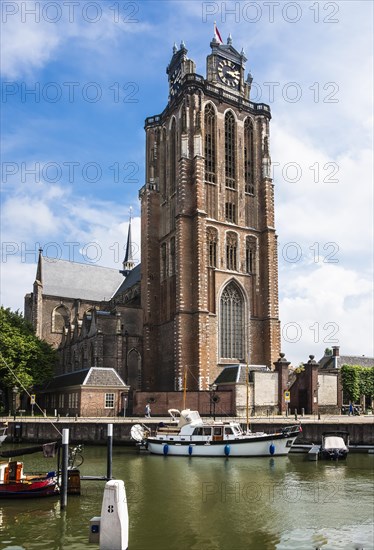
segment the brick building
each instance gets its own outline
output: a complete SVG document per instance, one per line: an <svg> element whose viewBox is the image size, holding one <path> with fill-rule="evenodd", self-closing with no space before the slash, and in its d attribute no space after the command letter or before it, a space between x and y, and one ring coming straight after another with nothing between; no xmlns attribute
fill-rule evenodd
<svg viewBox="0 0 374 550"><path fill-rule="evenodd" d="M186 46L175 47L167 71L169 82L169 101L163 113L146 119L146 184L141 188L142 270L141 294L144 317L144 389L176 390L181 388L186 374L188 389L205 390L227 364L247 362L272 366L280 352L280 328L278 313L277 239L274 224L274 193L270 170L269 137L270 108L250 101L251 74L245 79L245 53L236 51L229 37L226 45L219 44L215 38L211 43L212 53L208 56L206 78L196 73L194 62L188 58Z"/></svg>
<svg viewBox="0 0 374 550"><path fill-rule="evenodd" d="M175 47L168 67L169 97L167 105L161 114L146 119L146 181L139 193L141 204L141 266L133 267L130 234L123 272L58 260L51 262L40 256L34 292L25 298L25 314L36 326L37 334L60 349L60 375L93 367L113 367L130 388L148 391L180 391L185 381L188 391L207 390L227 365L262 365L271 370L280 353L280 323L278 317L278 280L277 241L274 218L274 194L269 147L269 124L271 117L269 106L250 100L252 75L245 75L246 55L234 49L230 36L225 46L213 38L207 61L206 77L197 74L195 64L188 56L185 44Z"/></svg>

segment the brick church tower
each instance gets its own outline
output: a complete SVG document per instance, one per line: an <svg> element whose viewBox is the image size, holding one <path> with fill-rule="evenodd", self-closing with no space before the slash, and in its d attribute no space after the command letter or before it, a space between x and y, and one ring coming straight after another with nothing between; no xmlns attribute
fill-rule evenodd
<svg viewBox="0 0 374 550"><path fill-rule="evenodd" d="M274 221L274 193L270 167L269 140L270 107L250 101L251 74L245 79L245 52L234 49L230 36L225 46L214 38L211 43L212 52L207 58L207 78L196 74L195 62L188 58L184 43L174 49L167 71L169 83L169 101L163 113L146 119L146 183L140 191L142 226L141 258L142 262L141 298L144 315L144 390L181 390L186 379L188 390L207 389L225 365L247 363L271 366L280 352L280 323L278 317L278 291L277 240Z"/></svg>

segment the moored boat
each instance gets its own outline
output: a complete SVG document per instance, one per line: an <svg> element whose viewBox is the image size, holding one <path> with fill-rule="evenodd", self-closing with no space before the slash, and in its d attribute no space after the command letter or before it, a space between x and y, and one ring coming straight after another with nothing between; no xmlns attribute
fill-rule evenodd
<svg viewBox="0 0 374 550"><path fill-rule="evenodd" d="M288 426L273 433L243 431L240 424L234 421L220 422L216 421L204 422L201 418L199 412L187 409L180 412L171 409L172 419L176 421L175 412L179 413L178 423L166 426L159 426L154 436L143 426L136 424L131 431L132 438L142 445L146 444L148 449L151 453L160 455L209 457L216 456L248 457L271 456L282 456L288 454L291 447L301 430L300 425Z"/></svg>
<svg viewBox="0 0 374 550"><path fill-rule="evenodd" d="M330 431L322 433L322 443L320 449L320 457L323 458L333 460L339 460L346 459L349 451L349 433L346 431Z"/></svg>
<svg viewBox="0 0 374 550"><path fill-rule="evenodd" d="M55 472L31 474L24 474L23 469L23 463L18 461L11 460L10 462L0 462L0 498L19 498L21 499L33 497L41 497L50 496L58 494L57 476Z"/></svg>

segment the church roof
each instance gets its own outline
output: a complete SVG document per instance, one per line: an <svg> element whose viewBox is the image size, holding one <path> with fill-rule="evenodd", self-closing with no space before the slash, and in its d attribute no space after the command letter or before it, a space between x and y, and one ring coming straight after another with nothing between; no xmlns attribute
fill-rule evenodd
<svg viewBox="0 0 374 550"><path fill-rule="evenodd" d="M246 373L247 365L243 364L238 364L234 365L226 365L216 379L214 383L218 385L223 384L246 384ZM248 365L248 372L258 371L263 372L268 370L265 365Z"/></svg>
<svg viewBox="0 0 374 550"><path fill-rule="evenodd" d="M335 368L335 357L331 355L325 356L319 361L319 369L327 369L340 368L344 365L354 366L356 365L364 367L374 367L374 358L362 356L358 356L340 355L336 357L337 363Z"/></svg>
<svg viewBox="0 0 374 550"><path fill-rule="evenodd" d="M105 386L116 387L114 386L122 387L126 386L122 379L113 368L93 367L84 369L56 376L44 385L43 389L44 391L64 388L72 386L79 386L83 385L94 386Z"/></svg>
<svg viewBox="0 0 374 550"><path fill-rule="evenodd" d="M114 298L125 292L126 290L130 288L137 283L140 282L141 276L141 264L138 264L137 266L133 268L124 280L122 277L122 281L120 285L114 293L112 297Z"/></svg>
<svg viewBox="0 0 374 550"><path fill-rule="evenodd" d="M113 294L123 281L123 276L118 270L90 264L84 264L65 260L55 259L50 259L42 257L41 274L41 280L43 287L43 294L45 295L86 300L98 301L109 300Z"/></svg>

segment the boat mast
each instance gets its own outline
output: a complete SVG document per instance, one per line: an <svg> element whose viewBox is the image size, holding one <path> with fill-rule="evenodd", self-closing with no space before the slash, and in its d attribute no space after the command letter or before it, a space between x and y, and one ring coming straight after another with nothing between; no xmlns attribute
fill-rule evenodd
<svg viewBox="0 0 374 550"><path fill-rule="evenodd" d="M246 422L247 428L246 427L247 434L249 431L249 371L248 358L247 356L246 371Z"/></svg>
<svg viewBox="0 0 374 550"><path fill-rule="evenodd" d="M184 372L183 389L183 410L187 409L186 408L186 398L187 380L187 368L185 365Z"/></svg>

